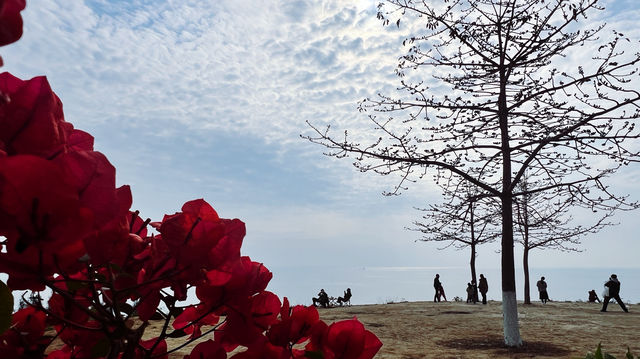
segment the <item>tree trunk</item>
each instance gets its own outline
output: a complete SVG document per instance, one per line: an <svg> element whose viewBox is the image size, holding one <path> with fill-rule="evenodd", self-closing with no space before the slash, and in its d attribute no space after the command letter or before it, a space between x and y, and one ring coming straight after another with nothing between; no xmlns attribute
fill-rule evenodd
<svg viewBox="0 0 640 359"><path fill-rule="evenodd" d="M523 260L524 282L524 304L531 304L530 293L530 283L528 259L528 254L530 249L529 244L529 236L528 238L529 230L528 211L529 199L529 195L523 195L522 208L518 207L519 219L522 224L523 238ZM526 174L523 178L522 186L524 191L528 190Z"/></svg>
<svg viewBox="0 0 640 359"><path fill-rule="evenodd" d="M524 282L524 304L531 304L530 293L530 279L529 274L528 255L529 249L527 245L526 240L525 243L523 256L523 260Z"/></svg>
<svg viewBox="0 0 640 359"><path fill-rule="evenodd" d="M522 346L522 341L520 335L517 308L515 277L514 245L513 240L513 226L511 202L511 196L504 195L502 201L502 218L503 222L502 227L503 231L502 238L502 257L501 261L502 281L503 330L504 334L505 344L511 347Z"/></svg>
<svg viewBox="0 0 640 359"><path fill-rule="evenodd" d="M513 225L513 201L511 177L510 140L506 95L507 71L502 62L500 70L500 92L498 100L498 116L501 132L501 146L503 170L502 177L502 193L501 197L502 211L502 232L501 255L502 289L503 329L505 344L510 347L515 347L523 345L519 330L516 294ZM503 55L500 62L505 61Z"/></svg>
<svg viewBox="0 0 640 359"><path fill-rule="evenodd" d="M475 293L473 293L473 298L474 302L477 301L478 295L477 290L477 286L478 282L476 280L476 270L475 266L476 248L475 249L476 245L473 241L471 247L471 255L470 264L472 281L476 284L474 288L475 288Z"/></svg>
<svg viewBox="0 0 640 359"><path fill-rule="evenodd" d="M473 283L475 283L475 292L472 294L474 303L477 301L478 296L478 292L477 287L478 283L476 277L476 269L475 265L476 255L476 241L474 227L474 215L473 202L471 202L469 206L470 206L470 220L471 242L471 256L470 260L471 278Z"/></svg>

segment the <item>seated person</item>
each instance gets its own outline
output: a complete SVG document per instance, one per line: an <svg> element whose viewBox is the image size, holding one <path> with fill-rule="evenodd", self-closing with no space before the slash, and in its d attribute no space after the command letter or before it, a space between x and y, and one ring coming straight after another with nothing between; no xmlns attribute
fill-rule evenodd
<svg viewBox="0 0 640 359"><path fill-rule="evenodd" d="M438 289L438 295L437 293L438 299L439 302L441 296L446 303L447 300L446 296L444 290L444 289L442 285L440 285Z"/></svg>
<svg viewBox="0 0 640 359"><path fill-rule="evenodd" d="M337 301L342 307L342 304L346 302L350 302L350 299L352 295L351 290L350 288L346 288L348 289L344 292L344 296L342 297L338 297Z"/></svg>
<svg viewBox="0 0 640 359"><path fill-rule="evenodd" d="M466 288L467 296L466 303L469 303L473 301L473 288L471 283L468 283Z"/></svg>
<svg viewBox="0 0 640 359"><path fill-rule="evenodd" d="M321 290L318 294L318 298L313 297L312 299L314 307L315 306L317 306L316 303L320 303L320 304L323 308L327 308L329 305L329 298L327 294L324 290L325 289L321 289Z"/></svg>
<svg viewBox="0 0 640 359"><path fill-rule="evenodd" d="M589 294L588 301L591 302L596 302L596 300L599 304L601 302L595 290L591 290L587 293Z"/></svg>

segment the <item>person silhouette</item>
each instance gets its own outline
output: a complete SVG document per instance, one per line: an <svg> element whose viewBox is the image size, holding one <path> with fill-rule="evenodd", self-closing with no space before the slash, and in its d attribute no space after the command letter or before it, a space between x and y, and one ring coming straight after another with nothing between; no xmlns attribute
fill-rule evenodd
<svg viewBox="0 0 640 359"><path fill-rule="evenodd" d="M473 288L471 282L467 283L467 289L466 287L467 296L466 303L469 303L473 301Z"/></svg>
<svg viewBox="0 0 640 359"><path fill-rule="evenodd" d="M315 303L319 303L323 308L327 308L329 304L329 299L327 293L323 290L325 289L321 289L319 293L317 298L315 297L312 298L313 303L314 307L318 305Z"/></svg>
<svg viewBox="0 0 640 359"><path fill-rule="evenodd" d="M439 274L436 274L433 284L435 292L434 298L434 302L440 302L441 298L440 290L441 286L441 283L439 279Z"/></svg>
<svg viewBox="0 0 640 359"><path fill-rule="evenodd" d="M596 302L600 303L601 302L595 290L590 290L588 293L588 302Z"/></svg>
<svg viewBox="0 0 640 359"><path fill-rule="evenodd" d="M608 295L605 295L603 299L603 306L600 312L606 312L607 307L609 302L612 298L616 300L624 312L629 312L619 295L620 287L620 282L617 278L617 274L612 274L609 279L604 285L608 288Z"/></svg>
<svg viewBox="0 0 640 359"><path fill-rule="evenodd" d="M447 300L444 289L442 284L440 284L438 292L438 301L440 301L440 296L446 303L447 301Z"/></svg>
<svg viewBox="0 0 640 359"><path fill-rule="evenodd" d="M540 280L536 283L539 292L539 296L542 303L545 304L548 300L549 299L547 291L547 283L545 282L545 278L543 275Z"/></svg>
<svg viewBox="0 0 640 359"><path fill-rule="evenodd" d="M351 289L350 288L346 288L348 289L344 292L344 296L342 297L338 297L337 301L342 307L342 304L346 302L350 302L350 298L352 297Z"/></svg>
<svg viewBox="0 0 640 359"><path fill-rule="evenodd" d="M478 302L478 288L477 284L475 280L472 280L471 285L472 283L472 301L474 304Z"/></svg>
<svg viewBox="0 0 640 359"><path fill-rule="evenodd" d="M487 304L486 293L487 295L488 289L488 284L487 280L484 276L483 274L480 274L479 284L478 288L482 296L482 302L483 304Z"/></svg>

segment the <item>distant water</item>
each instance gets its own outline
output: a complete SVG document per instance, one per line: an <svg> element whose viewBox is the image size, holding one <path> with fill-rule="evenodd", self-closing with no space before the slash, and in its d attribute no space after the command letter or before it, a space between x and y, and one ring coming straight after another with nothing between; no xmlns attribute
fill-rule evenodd
<svg viewBox="0 0 640 359"><path fill-rule="evenodd" d="M470 281L470 269L466 267L334 267L327 268L313 267L267 267L275 274L267 289L282 297L286 296L292 304L311 304L311 299L322 288L331 296L339 297L348 286L353 292L352 304L380 304L389 302L433 300L434 292L432 285L435 274L438 273L448 299L452 300L456 296L466 299L466 283ZM587 301L588 290L595 289L600 299L604 283L612 273L616 273L621 283L621 298L628 303L640 303L640 268L531 268L530 275L532 301L538 301L538 293L535 284L543 275L546 279L550 299L557 301ZM501 300L501 278L499 269L477 268L477 276L481 273L489 280L488 300ZM517 300L524 300L524 275L521 268L516 268Z"/></svg>

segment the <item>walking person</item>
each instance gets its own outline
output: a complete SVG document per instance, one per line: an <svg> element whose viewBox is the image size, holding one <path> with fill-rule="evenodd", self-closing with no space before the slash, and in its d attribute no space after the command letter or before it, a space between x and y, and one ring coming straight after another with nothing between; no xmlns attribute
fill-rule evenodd
<svg viewBox="0 0 640 359"><path fill-rule="evenodd" d="M442 286L439 279L439 274L436 274L433 284L435 290L434 301L435 302L440 302L441 295L440 291Z"/></svg>
<svg viewBox="0 0 640 359"><path fill-rule="evenodd" d="M612 298L616 300L624 312L629 312L619 295L620 287L620 283L618 279L616 274L612 274L609 279L605 284L605 293L603 301L603 306L600 312L606 312L607 307L609 302Z"/></svg>
<svg viewBox="0 0 640 359"><path fill-rule="evenodd" d="M483 274L480 274L479 284L478 288L482 296L482 304L487 304L487 302L486 295L488 291L488 284L487 280L484 276Z"/></svg>
<svg viewBox="0 0 640 359"><path fill-rule="evenodd" d="M541 301L543 304L547 303L548 299L549 299L547 291L547 283L545 282L545 278L543 275L540 280L536 283L539 293L539 297Z"/></svg>

